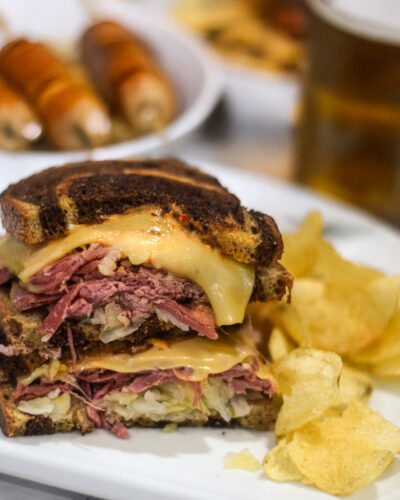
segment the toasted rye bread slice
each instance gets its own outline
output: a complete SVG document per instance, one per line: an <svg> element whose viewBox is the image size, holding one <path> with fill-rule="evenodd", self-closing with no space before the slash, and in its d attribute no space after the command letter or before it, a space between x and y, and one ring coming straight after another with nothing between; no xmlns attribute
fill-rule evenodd
<svg viewBox="0 0 400 500"><path fill-rule="evenodd" d="M14 387L9 384L0 384L0 425L5 435L9 437L28 435L37 435L52 434L56 432L68 432L74 430L78 430L84 433L94 431L94 423L88 418L85 405L80 401L75 398L71 397L71 406L69 411L64 417L57 421L54 421L49 417L41 415L32 416L18 410L13 397Z"/></svg>
<svg viewBox="0 0 400 500"><path fill-rule="evenodd" d="M269 431L274 429L277 413L277 406L276 401L272 398L264 398L262 399L248 402L251 407L250 413L245 416L237 418L232 418L230 422L226 422L223 418L215 414L210 416L206 422L201 416L178 424L180 426L203 427L234 428L240 427L245 429ZM163 427L170 422L164 420L156 422L148 418L141 418L137 420L121 420L128 427L147 427L145 428Z"/></svg>
<svg viewBox="0 0 400 500"><path fill-rule="evenodd" d="M51 434L58 432L67 432L78 429L83 434L95 430L92 422L87 416L85 405L71 396L71 407L66 416L55 422L49 417L41 415L33 416L19 411L13 397L13 386L9 384L0 384L0 425L4 433L8 437ZM275 423L277 410L274 399L266 398L250 402L251 412L246 416L233 419L229 422L225 422L218 414L211 415L206 422L200 417L185 421L178 424L184 426L194 426L199 427L203 426L220 427L239 427L257 430L272 430ZM124 420L123 423L128 427L164 427L169 421L154 422L146 417L133 420Z"/></svg>
<svg viewBox="0 0 400 500"><path fill-rule="evenodd" d="M282 254L283 246L279 230L271 217L242 207L238 198L223 188L217 179L179 161L169 158L156 160L82 162L46 170L8 187L0 196L3 223L8 233L28 244L38 243L67 234L69 224L99 223L115 214L123 214L139 208L158 210L175 217L183 227L199 235L202 241L218 249L224 254L232 257L238 261L264 267L275 264Z"/></svg>

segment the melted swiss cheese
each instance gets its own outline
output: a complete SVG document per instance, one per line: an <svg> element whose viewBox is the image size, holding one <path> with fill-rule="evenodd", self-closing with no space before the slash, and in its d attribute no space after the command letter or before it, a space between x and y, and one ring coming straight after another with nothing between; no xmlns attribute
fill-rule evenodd
<svg viewBox="0 0 400 500"><path fill-rule="evenodd" d="M132 214L115 216L100 224L71 226L69 234L64 237L39 245L26 245L7 235L0 244L0 264L14 271L23 282L28 283L30 278L45 266L82 246L95 242L113 247L127 257L134 266L149 262L157 268L162 268L178 276L187 278L198 284L206 293L214 312L217 325L230 325L242 322L254 285L254 270L253 266L240 263L205 244L195 235L185 231L171 216L161 216L141 211Z"/></svg>
<svg viewBox="0 0 400 500"><path fill-rule="evenodd" d="M250 341L245 342L240 334L236 334L231 336L213 340L199 337L171 342L167 348L154 346L143 352L132 354L123 353L119 354L99 354L85 357L76 363L76 370L81 371L92 368L100 368L115 371L121 373L134 373L146 370L157 369L164 370L185 367L192 368L193 372L189 379L193 381L201 381L211 374L221 373L228 370L237 364L246 362L250 363L255 359L258 363L259 367L256 373L259 378L274 380L269 365Z"/></svg>

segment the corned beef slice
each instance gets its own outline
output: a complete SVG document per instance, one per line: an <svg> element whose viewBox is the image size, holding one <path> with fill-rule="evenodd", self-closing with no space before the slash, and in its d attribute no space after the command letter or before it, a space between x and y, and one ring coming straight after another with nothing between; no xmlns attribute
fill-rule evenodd
<svg viewBox="0 0 400 500"><path fill-rule="evenodd" d="M14 276L13 273L6 268L0 268L0 285L2 285L8 282Z"/></svg>
<svg viewBox="0 0 400 500"><path fill-rule="evenodd" d="M111 391L131 392L138 394L154 387L169 382L182 382L182 378L178 378L177 375L191 372L190 368L185 367L174 370L162 370L156 369L135 373L120 373L100 368L92 368L76 375L76 381L85 397L75 393L77 386L71 386L66 383L57 383L51 384L46 381L28 386L18 383L14 396L16 400L20 401L44 396L55 389L60 389L60 392L69 392L86 402L93 409L98 409L93 403L103 398ZM246 394L246 390L254 390L269 395L275 393L275 388L270 380L258 378L255 372L256 368L248 369L239 364L227 371L209 376L221 378L233 389L236 394ZM201 382L186 381L193 389L194 398L193 405L198 405L202 393Z"/></svg>
<svg viewBox="0 0 400 500"><path fill-rule="evenodd" d="M183 306L172 300L169 300L158 305L158 309L167 312L177 319L180 322L188 326L199 333L201 335L214 340L218 338L218 334L215 330L215 324L212 310L208 306L200 304L194 307L190 308Z"/></svg>
<svg viewBox="0 0 400 500"><path fill-rule="evenodd" d="M32 277L30 281L31 289L36 293L54 293L62 289L65 284L72 276L76 272L85 265L93 261L99 261L108 253L109 248L105 246L97 244L92 244L88 249L81 252L74 253L66 256L48 265Z"/></svg>
<svg viewBox="0 0 400 500"><path fill-rule="evenodd" d="M76 374L76 382L86 396L86 403L95 403L112 391L119 390L126 392L141 393L153 387L169 382L180 382L184 381L181 377L185 372L185 378L193 371L187 367L183 367L174 370L170 369L165 370L153 369L135 373L120 373L98 368L89 369L81 373ZM259 379L256 374L258 364L254 363L250 370L239 364L227 371L209 376L219 378L226 382L237 394L245 394L247 390L254 390L270 396L275 392L275 388L269 379ZM62 392L71 392L82 400L82 396L75 394L76 386L70 386L66 383L57 383L51 384L45 381L40 383L28 386L18 383L14 396L18 400L25 400L43 396L58 388ZM194 405L198 404L202 392L200 382L185 381L190 384L194 392ZM90 405L95 408L93 404Z"/></svg>
<svg viewBox="0 0 400 500"><path fill-rule="evenodd" d="M271 395L274 391L274 389L268 380L258 378L256 375L257 365L254 366L250 369L246 369L241 365L236 365L227 371L219 374L210 375L213 377L222 379L234 390L236 394L245 394L247 389L251 389L256 391L265 392Z"/></svg>
<svg viewBox="0 0 400 500"><path fill-rule="evenodd" d="M153 369L135 373L120 373L98 368L86 370L86 371L77 375L77 379L79 383L86 382L91 384L91 390L95 395L94 399L100 399L99 390L108 387L106 391L102 390L101 397L102 397L112 390L122 390L122 392L127 392L140 393L158 385L168 382L188 381L188 377L192 374L192 369L187 367L163 370ZM251 389L260 392L271 395L275 392L275 388L269 379L259 379L256 374L258 367L256 362L249 368L244 368L241 364L237 364L229 370L218 374L210 375L210 377L214 377L222 379L233 389L236 394L245 394L247 389ZM193 391L197 392L199 388L195 387Z"/></svg>
<svg viewBox="0 0 400 500"><path fill-rule="evenodd" d="M14 398L17 400L28 400L40 397L46 396L50 392L56 389L60 389L60 392L71 392L72 388L65 384L58 383L52 384L44 383L36 385L26 386L18 382L16 389L14 393Z"/></svg>
<svg viewBox="0 0 400 500"><path fill-rule="evenodd" d="M93 244L86 250L68 255L50 264L31 278L30 287L34 289L34 294L18 286L14 295L14 304L20 312L44 305L50 305L50 311L38 331L48 339L56 332L66 318L78 320L91 316L98 307L103 307L112 302L118 304L122 310L121 314L130 322L148 318L155 312L167 313L166 318L195 331L200 335L213 339L218 339L213 313L205 295L199 287L189 280L173 276L161 270L145 266L135 267L123 260L111 276L103 276L98 269L98 265L110 249L102 245Z"/></svg>
<svg viewBox="0 0 400 500"><path fill-rule="evenodd" d="M140 373L135 377L134 381L127 386L123 388L123 392L127 392L140 393L154 386L157 386L167 382L171 382L176 381L175 375L172 370L160 370L154 369L144 372Z"/></svg>
<svg viewBox="0 0 400 500"><path fill-rule="evenodd" d="M191 368L169 369L165 370L153 369L135 373L120 373L98 368L89 369L76 375L76 380L84 393L88 396L88 400L96 401L102 398L111 391L118 390L125 392L141 393L153 387L169 382L182 382L182 378L176 376L183 370L188 375ZM257 363L250 370L238 364L231 369L222 373L209 375L224 380L238 394L245 394L247 390L254 390L269 395L275 393L275 388L269 379L259 379L256 374ZM19 382L14 397L19 400L30 399L44 395L57 388L64 392L75 391L74 387L58 383L53 384L43 383L25 386ZM198 386L193 387L194 393L199 392ZM199 399L197 394L195 399ZM193 384L190 380L188 383Z"/></svg>
<svg viewBox="0 0 400 500"><path fill-rule="evenodd" d="M60 299L63 295L63 293L47 294L37 294L29 292L20 286L18 285L13 285L15 291L13 299L14 304L18 310L21 312L44 305L50 304Z"/></svg>
<svg viewBox="0 0 400 500"><path fill-rule="evenodd" d="M127 429L121 422L117 421L113 426L111 429L111 432L115 434L118 438L123 439L129 439L129 434Z"/></svg>
<svg viewBox="0 0 400 500"><path fill-rule="evenodd" d="M189 382L194 394L193 402L193 406L201 405L201 396L203 392L200 382Z"/></svg>

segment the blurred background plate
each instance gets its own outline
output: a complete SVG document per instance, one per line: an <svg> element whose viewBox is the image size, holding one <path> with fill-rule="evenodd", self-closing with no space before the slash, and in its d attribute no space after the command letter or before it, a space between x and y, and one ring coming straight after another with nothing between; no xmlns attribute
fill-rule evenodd
<svg viewBox="0 0 400 500"><path fill-rule="evenodd" d="M221 93L221 81L217 65L202 44L178 30L165 19L157 19L139 9L131 2L129 4L116 0L112 2L95 1L96 18L116 18L135 31L152 47L159 58L163 67L172 80L178 96L179 108L177 118L160 134L149 134L136 139L118 143L88 151L61 152L51 151L20 152L16 153L0 151L0 168L11 168L19 178L41 168L86 159L107 159L141 155L147 152L167 145L192 131L203 122L215 105ZM20 0L16 2L0 0L0 13L13 33L51 42L59 46L72 46L90 21L86 12L78 0L37 0L33 3L29 0Z"/></svg>

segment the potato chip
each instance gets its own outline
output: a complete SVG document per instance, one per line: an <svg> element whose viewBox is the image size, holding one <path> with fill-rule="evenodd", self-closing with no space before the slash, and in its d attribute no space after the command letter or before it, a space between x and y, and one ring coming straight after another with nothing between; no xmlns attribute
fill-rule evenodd
<svg viewBox="0 0 400 500"><path fill-rule="evenodd" d="M272 371L277 380L278 386L283 398L283 403L277 418L275 429L275 434L279 436L297 429L322 414L326 409L335 404L339 389L339 378L342 367L342 363L340 357L334 353L305 348L297 348L285 357L280 359L272 364Z"/></svg>
<svg viewBox="0 0 400 500"><path fill-rule="evenodd" d="M268 343L268 349L271 359L274 361L288 354L295 348L295 344L286 336L280 328L274 327L270 336Z"/></svg>
<svg viewBox="0 0 400 500"><path fill-rule="evenodd" d="M292 339L297 344L304 345L305 343L306 335L302 321L299 313L292 304L289 304L276 302L270 306L266 313L268 316L268 320L278 327Z"/></svg>
<svg viewBox="0 0 400 500"><path fill-rule="evenodd" d="M287 446L287 453L294 464L307 481L326 492L335 495L347 495L377 478L393 460L393 454L400 452L400 430L360 402L353 400L341 416L332 416L324 417L309 423L301 429L295 432L292 439Z"/></svg>
<svg viewBox="0 0 400 500"><path fill-rule="evenodd" d="M304 478L296 466L292 461L287 450L287 446L291 439L291 436L285 436L284 438L280 439L276 446L265 456L263 463L264 469L266 476L273 480L281 482L286 481L302 481Z"/></svg>
<svg viewBox="0 0 400 500"><path fill-rule="evenodd" d="M339 394L335 404L338 405L347 405L353 398L366 403L370 397L373 390L373 380L366 373L346 364L343 364L342 372L341 372L339 384Z"/></svg>
<svg viewBox="0 0 400 500"><path fill-rule="evenodd" d="M321 282L314 279L303 278L296 281L292 291L292 306L297 310L304 328L305 344L314 347L329 350L345 355L361 350L376 340L383 332L395 311L399 286L399 279L390 277L380 277L371 281L365 286L336 282Z"/></svg>
<svg viewBox="0 0 400 500"><path fill-rule="evenodd" d="M386 328L384 330L377 342L366 348L358 352L349 354L352 361L365 366L373 371L374 371L374 365L384 364L385 360L398 359L400 364L400 305L398 304L397 309ZM395 371L399 375L400 368Z"/></svg>
<svg viewBox="0 0 400 500"><path fill-rule="evenodd" d="M285 250L282 259L283 264L295 278L304 277L312 277L322 281L337 281L349 283L365 284L371 280L383 276L383 273L364 266L357 265L345 259L326 241L322 237L322 230L323 224L321 215L317 212L310 212L306 217L300 227L296 232L289 234L283 236Z"/></svg>
<svg viewBox="0 0 400 500"><path fill-rule="evenodd" d="M396 357L389 358L377 363L370 366L370 371L377 375L381 377L389 378L398 377L400 376L400 361L398 356L394 356Z"/></svg>
<svg viewBox="0 0 400 500"><path fill-rule="evenodd" d="M177 423L173 422L170 422L163 427L162 431L167 433L174 432L178 427Z"/></svg>
<svg viewBox="0 0 400 500"><path fill-rule="evenodd" d="M229 453L226 458L225 465L224 469L229 470L236 469L248 471L255 471L261 469L261 465L259 461L253 456L247 448L237 453Z"/></svg>
<svg viewBox="0 0 400 500"><path fill-rule="evenodd" d="M362 286L367 285L370 281L385 276L380 272L367 267L358 265L345 259L334 249L332 245L325 241L321 237L317 243L315 248L316 256L313 264L309 271L308 276L323 281L331 281L335 282L346 283L351 286L354 284Z"/></svg>
<svg viewBox="0 0 400 500"><path fill-rule="evenodd" d="M295 278L306 276L314 264L317 254L316 249L322 233L322 216L317 212L312 212L307 215L299 229L295 232L283 236L284 246L284 251L282 259L282 263Z"/></svg>
<svg viewBox="0 0 400 500"><path fill-rule="evenodd" d="M305 336L304 330L300 316L296 310L291 305L284 302L272 301L267 303L253 303L249 304L248 311L251 317L252 325L258 330L265 335L267 339L270 337L274 325L280 329L285 334L296 344L302 343Z"/></svg>

